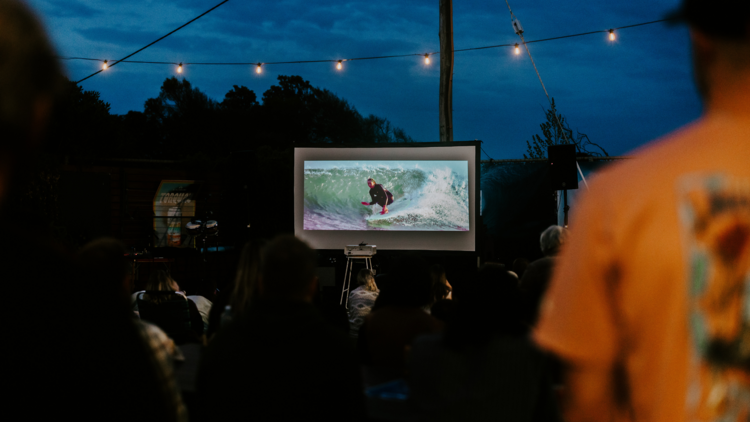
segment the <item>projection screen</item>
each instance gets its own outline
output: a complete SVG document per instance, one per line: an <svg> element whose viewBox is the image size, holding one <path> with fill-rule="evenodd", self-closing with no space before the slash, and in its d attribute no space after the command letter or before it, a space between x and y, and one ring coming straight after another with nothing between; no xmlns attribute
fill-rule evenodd
<svg viewBox="0 0 750 422"><path fill-rule="evenodd" d="M478 174L479 142L471 142L402 144L370 147L297 147L294 154L294 217L295 235L307 241L316 249L341 249L346 245L364 243L375 245L381 250L416 250L475 251L478 214Z"/></svg>

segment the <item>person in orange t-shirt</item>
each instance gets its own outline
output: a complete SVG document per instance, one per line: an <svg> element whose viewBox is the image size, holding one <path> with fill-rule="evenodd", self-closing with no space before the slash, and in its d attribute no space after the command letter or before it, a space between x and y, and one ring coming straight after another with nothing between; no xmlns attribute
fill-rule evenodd
<svg viewBox="0 0 750 422"><path fill-rule="evenodd" d="M635 159L608 167L595 177L590 191L583 196L573 216L570 236L560 255L534 337L540 346L553 352L566 362L564 409L567 421L727 421L746 422L750 420L750 2L733 0L685 0L677 16L689 24L698 86L706 107L701 119L634 153Z"/></svg>

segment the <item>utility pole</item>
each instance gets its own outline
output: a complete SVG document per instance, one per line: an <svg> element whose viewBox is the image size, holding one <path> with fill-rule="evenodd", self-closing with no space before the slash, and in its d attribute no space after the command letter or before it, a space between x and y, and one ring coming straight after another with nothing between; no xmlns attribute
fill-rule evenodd
<svg viewBox="0 0 750 422"><path fill-rule="evenodd" d="M440 142L453 142L452 114L452 85L454 49L453 42L452 7L452 0L439 0L439 7L440 11L439 15L440 61L439 115Z"/></svg>

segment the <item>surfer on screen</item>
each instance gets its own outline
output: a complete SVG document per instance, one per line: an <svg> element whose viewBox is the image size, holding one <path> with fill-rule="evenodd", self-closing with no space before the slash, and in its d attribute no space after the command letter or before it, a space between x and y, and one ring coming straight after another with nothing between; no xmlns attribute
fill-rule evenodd
<svg viewBox="0 0 750 422"><path fill-rule="evenodd" d="M369 206L377 204L383 207L383 208L380 214L383 215L389 212L386 206L394 203L393 195L380 184L376 184L373 178L368 178L367 183L370 188L369 193L373 202L360 202L364 205Z"/></svg>

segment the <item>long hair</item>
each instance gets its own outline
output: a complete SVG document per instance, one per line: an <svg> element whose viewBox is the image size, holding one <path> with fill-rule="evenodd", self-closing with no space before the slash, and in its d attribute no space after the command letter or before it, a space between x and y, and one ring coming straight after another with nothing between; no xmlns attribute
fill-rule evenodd
<svg viewBox="0 0 750 422"><path fill-rule="evenodd" d="M146 285L146 291L175 291L173 286L174 280L165 270L157 270L152 272ZM143 299L158 304L168 300L168 296L164 295L153 295L153 297L147 294L144 294Z"/></svg>
<svg viewBox="0 0 750 422"><path fill-rule="evenodd" d="M364 287L365 290L377 293L378 289L373 276L371 269L364 269L360 270L357 276L357 280L359 285Z"/></svg>
<svg viewBox="0 0 750 422"><path fill-rule="evenodd" d="M442 299L446 299L451 291L447 284L447 278L445 269L440 264L436 264L430 267L430 273L432 280L432 292L431 305Z"/></svg>
<svg viewBox="0 0 750 422"><path fill-rule="evenodd" d="M259 243L255 242L248 242L243 248L238 265L231 297L229 301L234 315L241 315L248 307L257 294L261 269L262 255L262 249Z"/></svg>

